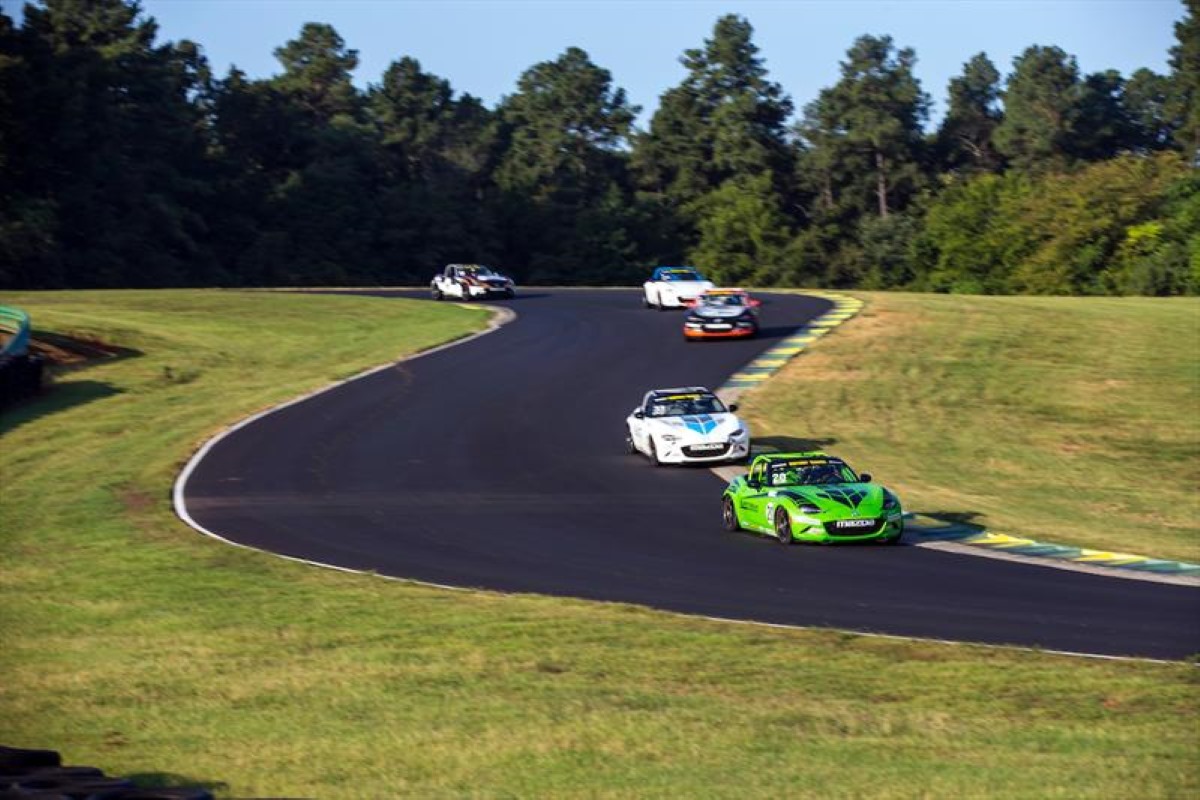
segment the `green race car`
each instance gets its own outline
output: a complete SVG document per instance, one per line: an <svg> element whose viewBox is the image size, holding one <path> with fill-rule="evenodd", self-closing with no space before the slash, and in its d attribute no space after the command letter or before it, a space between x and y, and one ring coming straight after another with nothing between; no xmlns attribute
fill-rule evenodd
<svg viewBox="0 0 1200 800"><path fill-rule="evenodd" d="M897 544L903 536L903 512L898 497L882 486L872 484L870 474L856 474L843 460L818 451L797 453L760 455L754 459L748 473L733 480L723 492L723 525L728 531L749 530L774 536L782 545L795 541L816 542L875 541L888 544Z"/></svg>

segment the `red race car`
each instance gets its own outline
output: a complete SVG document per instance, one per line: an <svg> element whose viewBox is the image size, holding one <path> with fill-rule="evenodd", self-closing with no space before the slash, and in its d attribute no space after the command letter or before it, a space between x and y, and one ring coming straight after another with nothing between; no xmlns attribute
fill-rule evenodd
<svg viewBox="0 0 1200 800"><path fill-rule="evenodd" d="M744 289L713 289L705 292L690 306L683 327L685 339L694 340L716 338L746 338L755 336L759 333L758 311L761 301L752 298Z"/></svg>

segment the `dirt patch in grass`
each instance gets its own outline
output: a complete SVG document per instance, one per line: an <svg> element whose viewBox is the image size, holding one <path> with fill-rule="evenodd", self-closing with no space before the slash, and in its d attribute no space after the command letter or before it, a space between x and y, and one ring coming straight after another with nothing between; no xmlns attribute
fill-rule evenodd
<svg viewBox="0 0 1200 800"><path fill-rule="evenodd" d="M136 351L119 347L92 337L82 337L62 335L38 330L30 341L30 351L56 367L72 368L83 366L92 362L136 355Z"/></svg>

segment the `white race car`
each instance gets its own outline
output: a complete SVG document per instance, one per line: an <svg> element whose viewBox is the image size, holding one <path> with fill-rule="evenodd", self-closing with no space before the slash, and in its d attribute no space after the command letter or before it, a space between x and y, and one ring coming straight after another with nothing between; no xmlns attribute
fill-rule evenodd
<svg viewBox="0 0 1200 800"><path fill-rule="evenodd" d="M645 307L663 310L670 308L683 308L706 291L714 288L714 284L704 278L696 269L689 267L660 267L655 268L651 278L643 284Z"/></svg>
<svg viewBox="0 0 1200 800"><path fill-rule="evenodd" d="M743 460L749 456L750 438L748 426L735 415L736 405L727 406L705 387L682 387L652 390L646 394L641 405L633 410L627 418L626 445L629 453L643 453L656 467L666 463L695 463Z"/></svg>
<svg viewBox="0 0 1200 800"><path fill-rule="evenodd" d="M434 300L441 300L446 297L467 300L489 297L502 297L512 299L515 295L515 285L511 278L496 272L486 266L473 264L448 264L442 272L434 277L430 285L430 292Z"/></svg>

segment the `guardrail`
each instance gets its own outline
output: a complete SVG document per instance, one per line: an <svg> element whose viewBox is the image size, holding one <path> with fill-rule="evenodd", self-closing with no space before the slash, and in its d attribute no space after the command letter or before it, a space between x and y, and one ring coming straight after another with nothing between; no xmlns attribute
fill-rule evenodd
<svg viewBox="0 0 1200 800"><path fill-rule="evenodd" d="M30 316L25 312L16 308L4 306L0 306L0 332L8 333L11 337L0 349L0 357L7 356L22 356L27 354L30 340Z"/></svg>

